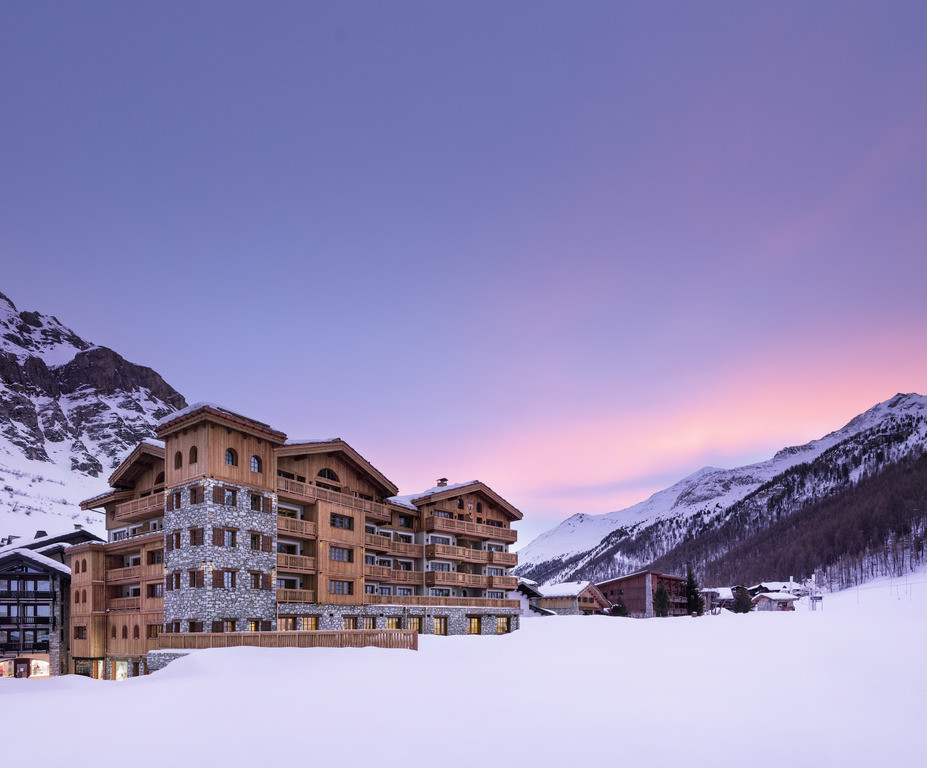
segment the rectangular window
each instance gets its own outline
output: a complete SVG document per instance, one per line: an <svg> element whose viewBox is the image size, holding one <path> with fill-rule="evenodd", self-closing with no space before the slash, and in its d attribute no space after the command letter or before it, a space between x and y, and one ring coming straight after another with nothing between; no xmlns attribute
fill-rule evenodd
<svg viewBox="0 0 927 768"><path fill-rule="evenodd" d="M154 584L147 584L147 596L149 599L154 598L159 598L163 597L163 583L158 583Z"/></svg>
<svg viewBox="0 0 927 768"><path fill-rule="evenodd" d="M451 538L444 536L431 536L430 539L432 544L451 545Z"/></svg>
<svg viewBox="0 0 927 768"><path fill-rule="evenodd" d="M74 626L74 638L78 640L86 639L87 635L86 626Z"/></svg>
<svg viewBox="0 0 927 768"><path fill-rule="evenodd" d="M250 494L250 507L252 511L263 511L263 501L264 497L259 495L254 494Z"/></svg>
<svg viewBox="0 0 927 768"><path fill-rule="evenodd" d="M148 551L147 556L147 564L152 565L161 564L163 561L163 549Z"/></svg>
<svg viewBox="0 0 927 768"><path fill-rule="evenodd" d="M491 599L504 599L504 593L497 591L487 591L486 596Z"/></svg>
<svg viewBox="0 0 927 768"><path fill-rule="evenodd" d="M433 597L450 597L450 589L446 588L431 588L429 594Z"/></svg>
<svg viewBox="0 0 927 768"><path fill-rule="evenodd" d="M440 616L436 616L434 619L434 635L447 635L447 617Z"/></svg>
<svg viewBox="0 0 927 768"><path fill-rule="evenodd" d="M172 532L171 536L173 540L172 543L174 549L179 549L181 546L181 532L180 530Z"/></svg>
<svg viewBox="0 0 927 768"><path fill-rule="evenodd" d="M347 562L353 562L353 550L349 548L330 546L330 559L334 561Z"/></svg>
<svg viewBox="0 0 927 768"><path fill-rule="evenodd" d="M365 616L361 618L361 629L367 630L371 630L376 629L376 621L375 617L371 616Z"/></svg>
<svg viewBox="0 0 927 768"><path fill-rule="evenodd" d="M391 588L387 586L380 586L378 592L381 595L391 595Z"/></svg>
<svg viewBox="0 0 927 768"><path fill-rule="evenodd" d="M262 589L262 578L263 574L260 572L249 572L250 580L250 585L251 589Z"/></svg>
<svg viewBox="0 0 927 768"><path fill-rule="evenodd" d="M228 570L223 572L223 586L226 588L233 588L237 585L234 583L236 582L235 575L236 577L236 572L232 570Z"/></svg>
<svg viewBox="0 0 927 768"><path fill-rule="evenodd" d="M189 623L189 632L194 633L199 633L204 631L204 625L202 621L197 621L191 620Z"/></svg>
<svg viewBox="0 0 927 768"><path fill-rule="evenodd" d="M365 584L365 594L375 594L376 592L376 585L372 584Z"/></svg>
<svg viewBox="0 0 927 768"><path fill-rule="evenodd" d="M204 495L202 486L192 486L189 488L190 494L190 504L198 504L202 503L204 499Z"/></svg>
<svg viewBox="0 0 927 768"><path fill-rule="evenodd" d="M236 620L232 619L227 619L222 622L223 628L223 632L231 633L236 631Z"/></svg>
<svg viewBox="0 0 927 768"><path fill-rule="evenodd" d="M247 625L247 632L257 632L261 631L261 620L257 619L249 619Z"/></svg>
<svg viewBox="0 0 927 768"><path fill-rule="evenodd" d="M200 570L190 570L188 573L188 582L190 588L202 588L204 585L204 572Z"/></svg>
<svg viewBox="0 0 927 768"><path fill-rule="evenodd" d="M315 631L319 629L319 616L303 616L301 619L301 629L305 631Z"/></svg>
<svg viewBox="0 0 927 768"><path fill-rule="evenodd" d="M227 506L236 506L236 490L228 488L223 488L223 499L222 503Z"/></svg>
<svg viewBox="0 0 927 768"><path fill-rule="evenodd" d="M181 589L181 572L178 571L171 574L172 584L172 589L178 590Z"/></svg>
<svg viewBox="0 0 927 768"><path fill-rule="evenodd" d="M297 628L297 617L293 616L279 616L277 623L277 631L295 631Z"/></svg>
<svg viewBox="0 0 927 768"><path fill-rule="evenodd" d="M250 549L258 551L261 549L262 536L260 533L250 532Z"/></svg>
<svg viewBox="0 0 927 768"><path fill-rule="evenodd" d="M485 575L498 576L504 576L504 570L501 568L493 567L489 567L485 569Z"/></svg>
<svg viewBox="0 0 927 768"><path fill-rule="evenodd" d="M467 616L467 634L481 634L481 621L480 617L476 616Z"/></svg>
<svg viewBox="0 0 927 768"><path fill-rule="evenodd" d="M453 518L453 514L445 511L436 510L434 513L434 517L445 518Z"/></svg>
<svg viewBox="0 0 927 768"><path fill-rule="evenodd" d="M506 616L498 616L497 619L497 634L505 634L510 632L510 617Z"/></svg>
<svg viewBox="0 0 927 768"><path fill-rule="evenodd" d="M182 503L181 498L181 494L179 491L173 493L172 496L173 505L173 509L180 509Z"/></svg>
<svg viewBox="0 0 927 768"><path fill-rule="evenodd" d="M407 617L406 622L406 627L419 633L423 632L422 631L422 617L414 616L416 617Z"/></svg>
<svg viewBox="0 0 927 768"><path fill-rule="evenodd" d="M146 631L146 637L149 639L154 639L158 637L160 633L160 625L156 624L148 624Z"/></svg>
<svg viewBox="0 0 927 768"><path fill-rule="evenodd" d="M232 530L225 530L223 533L223 546L230 547L236 547L236 531Z"/></svg>
<svg viewBox="0 0 927 768"><path fill-rule="evenodd" d="M199 527L190 528L190 546L198 546L203 544L203 537L204 533L203 528Z"/></svg>
<svg viewBox="0 0 927 768"><path fill-rule="evenodd" d="M352 517L336 514L332 514L330 520L331 527L347 530L354 530L354 521Z"/></svg>
<svg viewBox="0 0 927 768"><path fill-rule="evenodd" d="M397 516L397 527L412 528L412 518L409 516L399 515L401 516Z"/></svg>
<svg viewBox="0 0 927 768"><path fill-rule="evenodd" d="M330 580L330 594L338 594L349 595L353 594L353 581L334 580Z"/></svg>
<svg viewBox="0 0 927 768"><path fill-rule="evenodd" d="M449 564L445 563L434 562L429 565L431 571L444 572L450 572L451 568Z"/></svg>
<svg viewBox="0 0 927 768"><path fill-rule="evenodd" d="M400 617L386 617L386 629L392 629L397 630L401 628L400 623L401 622Z"/></svg>
<svg viewBox="0 0 927 768"><path fill-rule="evenodd" d="M412 596L414 593L412 588L406 587L396 587L396 596Z"/></svg>
<svg viewBox="0 0 927 768"><path fill-rule="evenodd" d="M358 617L354 616L344 616L343 619L343 630L356 630L358 627Z"/></svg>

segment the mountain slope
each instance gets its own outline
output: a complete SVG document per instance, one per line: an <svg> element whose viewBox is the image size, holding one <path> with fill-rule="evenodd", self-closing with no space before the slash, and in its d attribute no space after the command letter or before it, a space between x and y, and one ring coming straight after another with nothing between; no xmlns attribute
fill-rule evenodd
<svg viewBox="0 0 927 768"><path fill-rule="evenodd" d="M184 398L151 369L130 363L112 350L85 341L53 317L20 310L0 292L0 535L32 535L36 529L60 530L74 522L100 527L100 521L77 510L77 502L106 488L105 477L142 438L153 436L153 426L160 418L186 405Z"/></svg>
<svg viewBox="0 0 927 768"><path fill-rule="evenodd" d="M927 439L927 398L916 394L898 395L854 418L842 428L808 444L783 449L768 461L730 470L704 468L671 487L628 509L603 515L575 515L533 541L520 551L518 573L541 582L582 579L600 580L626 573L651 563L688 538L721 526L750 498L754 507L767 503L781 515L786 498L792 506L837 490L860 477L882 449L882 461L890 462L922 449ZM802 468L829 454L828 464L841 468L817 473L809 482L806 477L796 486ZM757 512L748 524L761 526L764 516ZM786 483L794 484L787 493Z"/></svg>

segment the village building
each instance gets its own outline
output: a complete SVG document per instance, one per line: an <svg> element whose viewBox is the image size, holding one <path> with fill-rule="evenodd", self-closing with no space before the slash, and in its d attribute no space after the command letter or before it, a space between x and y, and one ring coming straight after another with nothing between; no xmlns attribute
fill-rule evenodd
<svg viewBox="0 0 927 768"><path fill-rule="evenodd" d="M663 585L669 595L669 616L683 616L687 614L686 578L664 574L647 570L602 582L596 585L607 600L614 605L620 600L626 608L630 617L654 617L653 598L659 586Z"/></svg>
<svg viewBox="0 0 927 768"><path fill-rule="evenodd" d="M531 600L531 604L543 610L548 611L561 615L588 615L608 612L611 605L592 581L581 581L579 582L565 582L557 584L537 587L540 597Z"/></svg>
<svg viewBox="0 0 927 768"><path fill-rule="evenodd" d="M511 573L518 556L508 550L518 536L511 526L523 514L481 481L450 485L443 477L433 489L400 497L397 486L343 440L291 440L274 428L212 404L200 403L164 418L157 428L158 439L141 443L110 476L111 491L82 503L82 509L103 509L109 538L105 544L87 544L70 551L74 572L71 624L73 671L95 677L118 678L143 674L157 666L164 654L148 654L187 637L245 632L400 629L429 634L498 634L518 629L519 604L505 595L518 585ZM159 640L164 634L176 636L170 643Z"/></svg>
<svg viewBox="0 0 927 768"><path fill-rule="evenodd" d="M0 677L43 677L65 673L68 667L69 644L70 569L66 563L66 550L74 544L101 540L93 534L79 527L64 534L50 536L39 530L33 540L21 541L17 536L0 548Z"/></svg>
<svg viewBox="0 0 927 768"><path fill-rule="evenodd" d="M759 593L751 599L756 611L795 611L795 602L799 600L798 596L790 594L786 592L775 592L771 593Z"/></svg>

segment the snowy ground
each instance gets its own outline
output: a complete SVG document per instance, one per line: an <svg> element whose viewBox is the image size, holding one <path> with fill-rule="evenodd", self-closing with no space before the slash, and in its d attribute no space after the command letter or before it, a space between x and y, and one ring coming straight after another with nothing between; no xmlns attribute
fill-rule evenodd
<svg viewBox="0 0 927 768"><path fill-rule="evenodd" d="M400 766L421 763L471 767L477 759L502 765L571 766L924 766L927 750L922 733L927 685L927 573L892 583L886 580L825 598L824 611L713 617L639 620L598 617L565 617L528 619L520 632L500 637L422 637L419 653L370 649L226 649L196 653L149 677L114 683L71 677L39 681L0 679L0 712L7 734L3 764L31 763L38 748L44 765L80 766L99 763L101 754L132 755L132 766L193 765L261 765L322 764Z"/></svg>

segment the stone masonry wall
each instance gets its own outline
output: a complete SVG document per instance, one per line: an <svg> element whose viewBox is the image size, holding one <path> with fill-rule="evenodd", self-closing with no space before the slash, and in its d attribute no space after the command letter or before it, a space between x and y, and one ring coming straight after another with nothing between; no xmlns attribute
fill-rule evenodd
<svg viewBox="0 0 927 768"><path fill-rule="evenodd" d="M235 619L239 621L238 630L246 629L241 620L260 619L271 622L271 627L275 630L276 598L276 517L273 495L229 483L207 480L170 489L171 493L181 491L180 507L165 513L164 526L166 538L178 529L181 533L181 547L165 551L165 569L168 575L176 571L181 571L180 589L164 590L164 622L181 621L181 631L189 631L189 620L203 621L205 631L210 631L214 620ZM214 528L236 528L236 547L213 545ZM212 572L216 569L237 571L235 588L214 587ZM236 489L236 506L220 504L213 501L213 489L215 485ZM250 531L271 537L271 551L252 550L250 546ZM270 589L252 589L249 571L258 571L270 576ZM204 570L203 587L189 587L189 570ZM204 501L198 504L190 504L190 485L202 485ZM192 526L203 528L203 545L191 546L189 530ZM251 494L263 496L263 511L251 511Z"/></svg>

